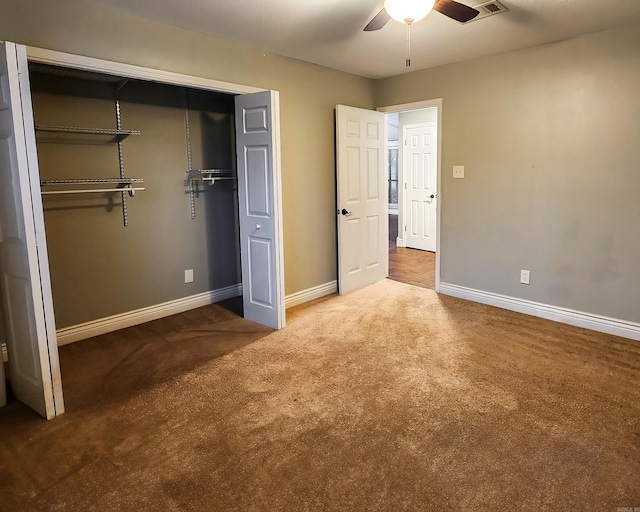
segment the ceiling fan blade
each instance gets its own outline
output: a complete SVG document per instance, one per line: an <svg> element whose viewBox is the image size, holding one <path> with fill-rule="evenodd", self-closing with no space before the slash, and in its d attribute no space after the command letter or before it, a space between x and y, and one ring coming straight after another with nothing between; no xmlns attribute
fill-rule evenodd
<svg viewBox="0 0 640 512"><path fill-rule="evenodd" d="M437 0L433 8L435 10L453 19L462 23L469 21L476 17L480 13L476 8L469 7L454 0Z"/></svg>
<svg viewBox="0 0 640 512"><path fill-rule="evenodd" d="M366 27L362 30L367 31L373 31L381 29L384 26L392 19L384 8L365 26Z"/></svg>

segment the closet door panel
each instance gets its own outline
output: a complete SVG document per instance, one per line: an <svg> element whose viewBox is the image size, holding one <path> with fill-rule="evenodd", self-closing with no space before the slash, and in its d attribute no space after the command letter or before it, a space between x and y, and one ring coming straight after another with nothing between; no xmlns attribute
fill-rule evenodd
<svg viewBox="0 0 640 512"><path fill-rule="evenodd" d="M64 412L51 293L41 197L25 48L11 43L0 43L0 184L2 207L0 211L0 284L12 387L17 398L48 419Z"/></svg>
<svg viewBox="0 0 640 512"><path fill-rule="evenodd" d="M273 90L259 93L236 96L236 134L238 162L238 185L244 313L245 318L277 329L285 326L283 253L279 143L279 114L278 93Z"/></svg>

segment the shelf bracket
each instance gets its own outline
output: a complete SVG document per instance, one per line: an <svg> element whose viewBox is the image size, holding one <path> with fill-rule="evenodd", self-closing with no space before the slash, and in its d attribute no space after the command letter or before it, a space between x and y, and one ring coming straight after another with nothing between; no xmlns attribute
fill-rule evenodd
<svg viewBox="0 0 640 512"><path fill-rule="evenodd" d="M119 167L119 176L122 181L125 177L123 147L123 143L121 139L118 139L117 143ZM121 194L122 202L123 224L126 228L128 225L128 217L127 194L124 190ZM122 129L121 124L121 118L120 103L118 97L118 92L121 87L116 89L115 109L116 111L116 128L119 132Z"/></svg>

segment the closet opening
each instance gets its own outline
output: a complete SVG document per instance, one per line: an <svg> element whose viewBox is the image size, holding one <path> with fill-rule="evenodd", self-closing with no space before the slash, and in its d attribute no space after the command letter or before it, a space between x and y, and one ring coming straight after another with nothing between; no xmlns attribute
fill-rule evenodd
<svg viewBox="0 0 640 512"><path fill-rule="evenodd" d="M235 95L30 62L29 71L54 308L59 345L82 339L82 325L89 338L96 333L89 328L97 322L116 327L135 312L141 318L157 318L170 309L183 310L232 298L228 305L237 313L242 313L242 283L234 105Z"/></svg>
<svg viewBox="0 0 640 512"><path fill-rule="evenodd" d="M262 335L285 326L279 92L242 85L2 42L0 57L0 92L3 99L0 161L1 203L0 276L6 351L13 396L49 420L65 412L58 346L133 326L160 319L218 302L242 296L242 317L267 327L253 330ZM211 318L202 318L203 329L210 329ZM216 306L222 316L240 317ZM186 327L199 331L187 314Z"/></svg>

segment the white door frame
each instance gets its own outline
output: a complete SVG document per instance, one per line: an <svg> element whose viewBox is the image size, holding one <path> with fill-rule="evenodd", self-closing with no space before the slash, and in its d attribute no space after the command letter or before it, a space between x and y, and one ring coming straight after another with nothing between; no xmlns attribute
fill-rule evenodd
<svg viewBox="0 0 640 512"><path fill-rule="evenodd" d="M443 197L441 191L441 159L442 137L442 97L437 99L427 100L409 103L385 106L376 108L378 111L388 113L399 113L411 110L418 110L433 107L437 107L437 130L438 134L437 149L437 194L438 200L436 214L436 258L435 281L435 291L440 292L440 275L441 263L440 259L441 255L440 247L441 227L441 214Z"/></svg>
<svg viewBox="0 0 640 512"><path fill-rule="evenodd" d="M99 59L62 52L27 46L27 59L31 62L54 65L63 67L110 74L130 78L151 81L192 88L234 94L246 94L267 91L266 89L188 75ZM276 259L281 262L284 256L282 246L276 245ZM285 308L284 293L278 295L279 306L284 312ZM284 283L284 273L280 277ZM243 274L243 283L246 278Z"/></svg>
<svg viewBox="0 0 640 512"><path fill-rule="evenodd" d="M237 94L242 94L266 91L266 89L188 75L99 59L62 52L27 46L27 55L28 61L33 62L102 73L112 74L129 78L160 82L168 84L186 86L192 88Z"/></svg>

